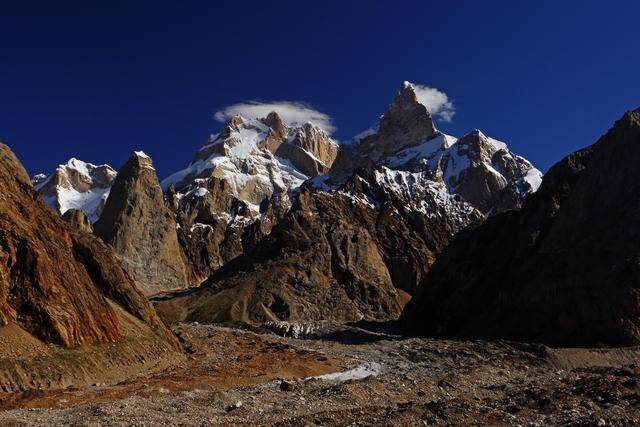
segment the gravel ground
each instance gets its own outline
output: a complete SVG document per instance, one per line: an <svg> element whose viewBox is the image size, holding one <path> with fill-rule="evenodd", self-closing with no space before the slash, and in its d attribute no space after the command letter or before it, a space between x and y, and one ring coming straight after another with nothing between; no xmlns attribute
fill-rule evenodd
<svg viewBox="0 0 640 427"><path fill-rule="evenodd" d="M553 350L542 346L503 342L457 341L403 338L367 325L352 326L322 325L315 328L314 339L293 339L276 335L196 324L183 324L175 327L191 357L185 366L156 377L142 378L124 384L104 385L95 389L25 396L13 403L17 408L0 413L1 425L376 425L561 425L627 425L640 423L639 349L593 349ZM252 363L256 355L271 351L273 356L257 365ZM256 375L274 365L279 375ZM205 375L209 370L218 372L215 382ZM236 353L219 358L228 350ZM336 370L343 375L326 375Z"/></svg>

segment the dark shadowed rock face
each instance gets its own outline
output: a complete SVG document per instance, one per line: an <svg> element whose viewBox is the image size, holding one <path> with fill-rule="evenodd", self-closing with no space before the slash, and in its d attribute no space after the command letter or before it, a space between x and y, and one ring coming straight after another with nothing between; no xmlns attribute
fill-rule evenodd
<svg viewBox="0 0 640 427"><path fill-rule="evenodd" d="M406 308L401 320L405 328L415 333L441 337L505 339L536 341L559 346L623 345L640 343L640 251L637 243L640 238L640 185L637 166L640 155L640 109L628 113L594 145L572 154L553 167L545 177L539 191L528 198L522 210L509 212L489 219L477 229L460 233L437 260L420 293Z"/></svg>
<svg viewBox="0 0 640 427"><path fill-rule="evenodd" d="M94 225L95 233L114 249L123 263L124 268L130 273L144 292L150 294L188 286L189 280L181 248L178 242L174 213L166 203L151 160L144 153L138 152L133 154L124 166L119 171L100 219Z"/></svg>
<svg viewBox="0 0 640 427"><path fill-rule="evenodd" d="M68 346L99 341L116 341L124 336L124 329L110 301L120 304L125 310L142 320L167 339L173 338L128 275L122 269L114 254L94 236L68 226L51 210L43 202L32 186L29 178L22 166L6 145L0 143L0 327L13 323L44 341Z"/></svg>
<svg viewBox="0 0 640 427"><path fill-rule="evenodd" d="M227 262L241 254L243 250L242 238L245 228L251 221L251 213L246 203L236 198L228 181L216 178L210 178L202 187L198 186L182 195L176 206L176 210L178 225L178 239L188 261L188 267L195 282L199 283Z"/></svg>

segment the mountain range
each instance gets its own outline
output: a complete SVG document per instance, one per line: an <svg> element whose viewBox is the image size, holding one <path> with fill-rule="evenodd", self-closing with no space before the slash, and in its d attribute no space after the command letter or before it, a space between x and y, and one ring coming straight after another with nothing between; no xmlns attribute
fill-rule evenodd
<svg viewBox="0 0 640 427"><path fill-rule="evenodd" d="M405 81L376 125L349 141L338 143L313 122L289 127L275 111L258 120L234 115L219 133L211 136L195 154L190 165L162 180L161 189L151 161L145 154L134 154L102 191L109 196L98 211L92 203L72 206L85 211L97 234L113 248L140 287L149 295L202 285L196 290L158 305L164 314L173 318L261 323L270 320L327 320L396 319L440 252L458 231L501 212L520 208L525 197L538 189L542 174L523 158L510 151L507 145L476 130L458 139L438 131L429 110L419 102L413 85ZM58 177L96 170L91 165L81 168L61 167L47 179L33 178L49 205L60 211L71 204L63 198L65 181ZM98 181L87 172L79 182L96 182L73 200L93 201Z"/></svg>
<svg viewBox="0 0 640 427"><path fill-rule="evenodd" d="M638 112L629 112L596 144L568 156L550 170L544 181L541 172L502 142L474 130L459 138L442 133L408 81L403 83L389 106L374 126L349 141L338 142L314 123L290 126L275 111L260 119L232 116L220 132L208 138L187 167L159 182L151 158L137 151L117 173L107 165L95 166L73 158L50 175L36 175L31 181L46 203L77 230L94 234L109 246L140 289L154 300L156 309L166 321L239 322L257 325L281 321L318 321L396 320L408 332L446 337L501 338L564 345L624 344L638 342L637 305L629 303L637 291L633 281L635 265L629 247L633 234L633 168L628 166L637 138Z"/></svg>
<svg viewBox="0 0 640 427"><path fill-rule="evenodd" d="M640 308L637 249L639 187L635 179L640 137L640 110L628 112L597 143L567 156L543 176L529 161L511 151L507 144L474 130L459 138L440 132L427 108L419 102L413 85L405 81L375 125L349 141L337 142L316 124L288 125L276 111L258 119L233 116L219 133L208 138L186 167L160 181L150 156L136 150L119 170L71 159L49 174L30 177L7 145L0 145L0 336L11 349L0 388L10 391L85 385L101 377L118 382L133 372L157 372L184 359L179 346L187 341L166 326L173 322L239 324L247 327L289 330L327 321L342 325L361 321L392 322L395 333L450 339L510 340L560 346L623 346L640 344ZM24 371L36 351L39 363ZM53 380L51 368L62 373Z"/></svg>

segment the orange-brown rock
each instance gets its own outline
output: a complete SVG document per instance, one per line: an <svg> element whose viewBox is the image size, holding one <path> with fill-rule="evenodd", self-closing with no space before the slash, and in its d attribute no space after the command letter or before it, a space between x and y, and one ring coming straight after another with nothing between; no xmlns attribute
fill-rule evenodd
<svg viewBox="0 0 640 427"><path fill-rule="evenodd" d="M0 326L15 324L43 341L71 346L84 343L119 340L126 334L111 301L122 306L128 312L144 322L167 340L173 340L171 333L164 326L128 274L123 271L114 254L94 236L69 226L47 207L34 189L24 168L6 145L0 143Z"/></svg>
<svg viewBox="0 0 640 427"><path fill-rule="evenodd" d="M452 200L435 215L428 217L412 208L408 202L379 183L372 174L361 171L346 183L339 191L327 192L304 186L289 211L284 200L274 199L264 212L267 217L247 228L248 235L257 239L246 245L244 253L223 266L200 287L183 296L162 301L159 306L162 313L173 313L170 320L183 319L205 322L225 322L238 321L254 323L276 320L321 320L351 321L365 319L397 319L404 302L428 269L435 254L461 226L480 219L476 210L463 203ZM429 193L425 193L425 199L433 203ZM447 208L453 215L443 215Z"/></svg>
<svg viewBox="0 0 640 427"><path fill-rule="evenodd" d="M275 320L317 320L321 319L350 320L398 317L401 309L397 294L374 238L367 229L352 223L346 218L351 201L344 195L339 200L305 191L298 196L295 206L266 238L256 248L225 265L200 288L186 296L159 303L161 311L168 312L167 306L180 307L181 318L209 322L221 322L240 321L254 323Z"/></svg>
<svg viewBox="0 0 640 427"><path fill-rule="evenodd" d="M265 139L259 143L259 146L266 149L270 152L275 154L280 146L286 139L289 133L289 129L278 114L275 112L270 112L266 118L262 119L262 122L270 128Z"/></svg>
<svg viewBox="0 0 640 427"><path fill-rule="evenodd" d="M277 156L290 160L295 167L308 177L315 177L329 172L338 152L338 145L330 139L324 131L318 127L310 123L306 124L295 130L285 143L280 144L275 152Z"/></svg>

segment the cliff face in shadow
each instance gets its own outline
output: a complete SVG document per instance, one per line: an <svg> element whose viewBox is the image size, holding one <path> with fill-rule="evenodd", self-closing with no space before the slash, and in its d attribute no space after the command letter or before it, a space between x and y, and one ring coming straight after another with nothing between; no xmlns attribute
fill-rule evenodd
<svg viewBox="0 0 640 427"><path fill-rule="evenodd" d="M553 167L545 177L539 191L528 198L522 210L509 212L489 219L477 229L460 233L436 261L419 294L406 308L401 319L404 327L414 333L439 337L506 339L540 342L557 346L627 345L640 343L640 251L637 243L640 237L640 182L637 178L637 165L640 158L640 109L625 114L596 144L570 155Z"/></svg>

